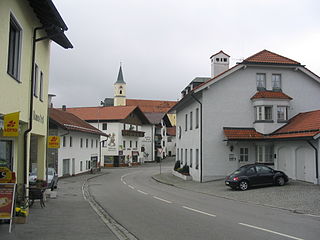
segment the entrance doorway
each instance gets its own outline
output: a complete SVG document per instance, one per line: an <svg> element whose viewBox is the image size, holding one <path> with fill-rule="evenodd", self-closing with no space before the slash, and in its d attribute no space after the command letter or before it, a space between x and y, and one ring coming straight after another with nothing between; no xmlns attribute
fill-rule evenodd
<svg viewBox="0 0 320 240"><path fill-rule="evenodd" d="M0 140L0 167L6 167L10 169L12 172L13 168L12 151L13 144L11 140Z"/></svg>
<svg viewBox="0 0 320 240"><path fill-rule="evenodd" d="M63 159L63 168L62 170L63 176L68 175L70 175L70 159Z"/></svg>

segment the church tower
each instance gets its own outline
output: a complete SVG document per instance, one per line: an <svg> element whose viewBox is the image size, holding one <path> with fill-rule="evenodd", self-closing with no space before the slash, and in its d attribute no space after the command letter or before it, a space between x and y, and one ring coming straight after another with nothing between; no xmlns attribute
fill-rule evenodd
<svg viewBox="0 0 320 240"><path fill-rule="evenodd" d="M126 106L126 84L123 78L122 69L121 64L120 67L117 80L114 84L114 106Z"/></svg>

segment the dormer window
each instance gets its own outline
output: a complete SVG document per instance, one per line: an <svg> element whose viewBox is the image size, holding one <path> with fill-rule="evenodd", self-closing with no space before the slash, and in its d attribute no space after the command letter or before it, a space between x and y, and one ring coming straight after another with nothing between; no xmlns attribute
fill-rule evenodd
<svg viewBox="0 0 320 240"><path fill-rule="evenodd" d="M220 60L220 58L216 58L216 62L219 62Z"/></svg>
<svg viewBox="0 0 320 240"><path fill-rule="evenodd" d="M271 121L273 120L272 115L272 106L257 106L255 107L256 117L256 121Z"/></svg>
<svg viewBox="0 0 320 240"><path fill-rule="evenodd" d="M272 74L272 89L275 91L280 91L281 89L281 75L279 74Z"/></svg>
<svg viewBox="0 0 320 240"><path fill-rule="evenodd" d="M288 107L286 106L277 106L277 121L280 122L286 122L288 119Z"/></svg>
<svg viewBox="0 0 320 240"><path fill-rule="evenodd" d="M257 90L262 91L260 90L265 90L266 88L266 74L264 73L258 73L257 72L256 77Z"/></svg>

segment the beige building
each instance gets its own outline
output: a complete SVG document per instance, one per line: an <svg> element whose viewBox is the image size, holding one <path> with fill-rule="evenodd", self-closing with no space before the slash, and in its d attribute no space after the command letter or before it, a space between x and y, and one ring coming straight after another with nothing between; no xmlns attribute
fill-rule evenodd
<svg viewBox="0 0 320 240"><path fill-rule="evenodd" d="M1 91L0 98L0 166L6 166L16 173L19 193L24 193L23 188L28 185L28 177L31 167L38 167L38 179L45 179L46 161L46 151L48 112L48 83L49 75L50 43L53 41L64 48L72 48L72 45L63 32L68 29L51 0L36 1L34 0L0 0L0 47L1 51L0 58L0 87ZM14 112L19 112L19 127L18 136L12 137L8 137L4 136L4 116Z"/></svg>

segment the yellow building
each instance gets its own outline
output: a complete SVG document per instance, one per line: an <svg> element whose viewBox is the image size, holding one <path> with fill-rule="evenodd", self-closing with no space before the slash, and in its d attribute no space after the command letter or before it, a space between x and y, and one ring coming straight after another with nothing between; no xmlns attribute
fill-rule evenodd
<svg viewBox="0 0 320 240"><path fill-rule="evenodd" d="M38 171L38 179L46 179L46 151L48 111L48 83L49 75L50 43L53 41L64 48L72 48L72 45L64 33L67 29L66 25L51 0L0 0L0 7L0 91L0 166L7 166L16 173L19 194L24 193L25 186L28 186L28 175L32 167L36 167ZM19 125L18 136L9 137L5 136L4 130L5 126L4 119L5 115L9 114L15 112L19 112Z"/></svg>

